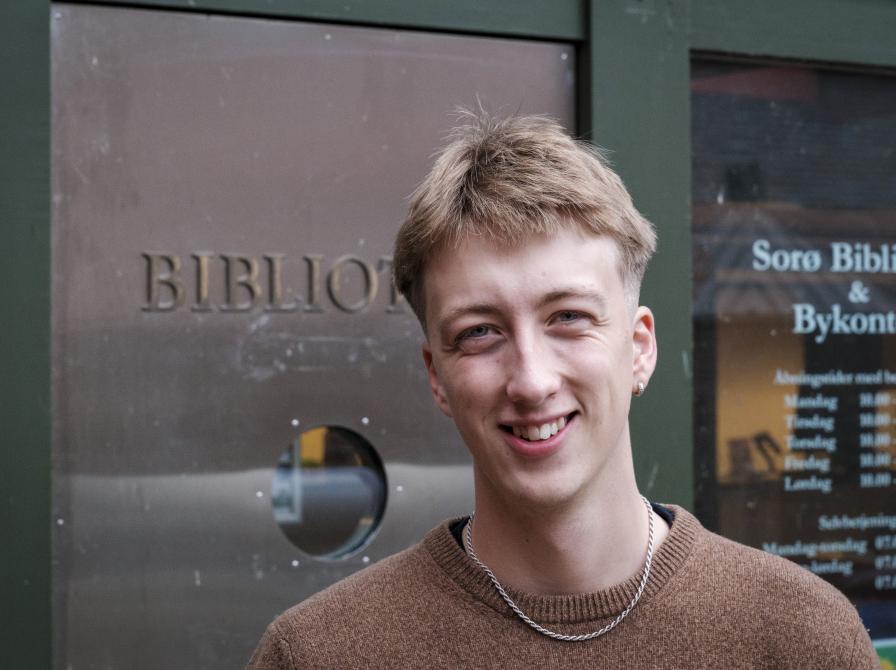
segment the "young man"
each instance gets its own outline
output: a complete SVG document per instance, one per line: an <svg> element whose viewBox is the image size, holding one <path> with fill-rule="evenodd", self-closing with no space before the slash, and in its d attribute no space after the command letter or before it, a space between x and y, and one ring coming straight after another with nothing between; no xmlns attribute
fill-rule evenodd
<svg viewBox="0 0 896 670"><path fill-rule="evenodd" d="M285 613L270 626L248 666L255 669L306 668L538 667L589 668L879 668L877 658L855 609L833 588L794 564L712 535L685 509L648 503L636 489L628 422L631 398L644 393L656 363L657 349L653 315L638 303L640 281L656 243L653 228L636 210L620 180L590 148L569 138L557 124L537 116L496 121L485 117L457 132L413 197L409 214L395 241L395 281L419 318L425 333L423 354L435 403L454 421L474 460L475 515L438 526L418 545L344 580Z"/></svg>

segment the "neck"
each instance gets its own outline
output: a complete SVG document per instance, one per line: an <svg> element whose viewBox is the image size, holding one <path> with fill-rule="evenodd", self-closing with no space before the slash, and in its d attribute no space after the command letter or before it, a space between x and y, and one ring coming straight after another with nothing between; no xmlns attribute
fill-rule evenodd
<svg viewBox="0 0 896 670"><path fill-rule="evenodd" d="M609 588L641 572L646 555L649 521L647 509L632 476L612 487L603 487L583 501L542 509L511 500L499 500L481 492L483 488L477 484L477 506L472 538L477 554L503 584L528 593L544 595L591 593ZM657 548L669 530L664 521L654 514L654 544Z"/></svg>

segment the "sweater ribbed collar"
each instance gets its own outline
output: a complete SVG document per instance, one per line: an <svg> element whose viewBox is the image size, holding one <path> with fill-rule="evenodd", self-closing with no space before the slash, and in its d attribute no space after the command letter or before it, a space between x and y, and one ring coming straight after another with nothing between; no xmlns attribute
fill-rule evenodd
<svg viewBox="0 0 896 670"><path fill-rule="evenodd" d="M638 587L640 574L635 574L623 582L604 590L593 593L548 596L525 593L505 586L509 595L527 614L540 623L565 623L572 624L614 617L625 608L632 599ZM460 519L452 519L437 527L424 538L423 544L443 571L457 584L477 599L508 616L515 616L496 592L490 580L458 544L450 530L451 525ZM644 604L659 592L684 562L690 552L700 525L696 518L681 507L666 505L674 514L674 521L667 536L654 556L650 577L640 604Z"/></svg>

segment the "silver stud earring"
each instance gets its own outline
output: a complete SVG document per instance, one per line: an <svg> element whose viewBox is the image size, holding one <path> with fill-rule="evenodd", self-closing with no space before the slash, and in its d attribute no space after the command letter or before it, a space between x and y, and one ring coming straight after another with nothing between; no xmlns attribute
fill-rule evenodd
<svg viewBox="0 0 896 670"><path fill-rule="evenodd" d="M642 396L646 388L644 382L640 381L637 384L637 388L634 394L635 397L639 397Z"/></svg>

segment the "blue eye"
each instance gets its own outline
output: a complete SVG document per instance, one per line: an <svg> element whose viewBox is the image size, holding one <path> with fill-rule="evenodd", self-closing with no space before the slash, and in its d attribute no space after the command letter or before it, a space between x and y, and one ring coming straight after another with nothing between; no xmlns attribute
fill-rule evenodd
<svg viewBox="0 0 896 670"><path fill-rule="evenodd" d="M500 340L499 335L499 331L489 325L480 324L466 329L459 333L454 342L454 346L459 350L465 353L480 353L486 351Z"/></svg>
<svg viewBox="0 0 896 670"><path fill-rule="evenodd" d="M490 327L485 325L477 325L462 332L458 339L461 340L469 338L479 338L484 337L490 333Z"/></svg>
<svg viewBox="0 0 896 670"><path fill-rule="evenodd" d="M582 316L579 312L571 311L563 311L558 314L557 319L562 322L569 322L574 321L578 319Z"/></svg>

